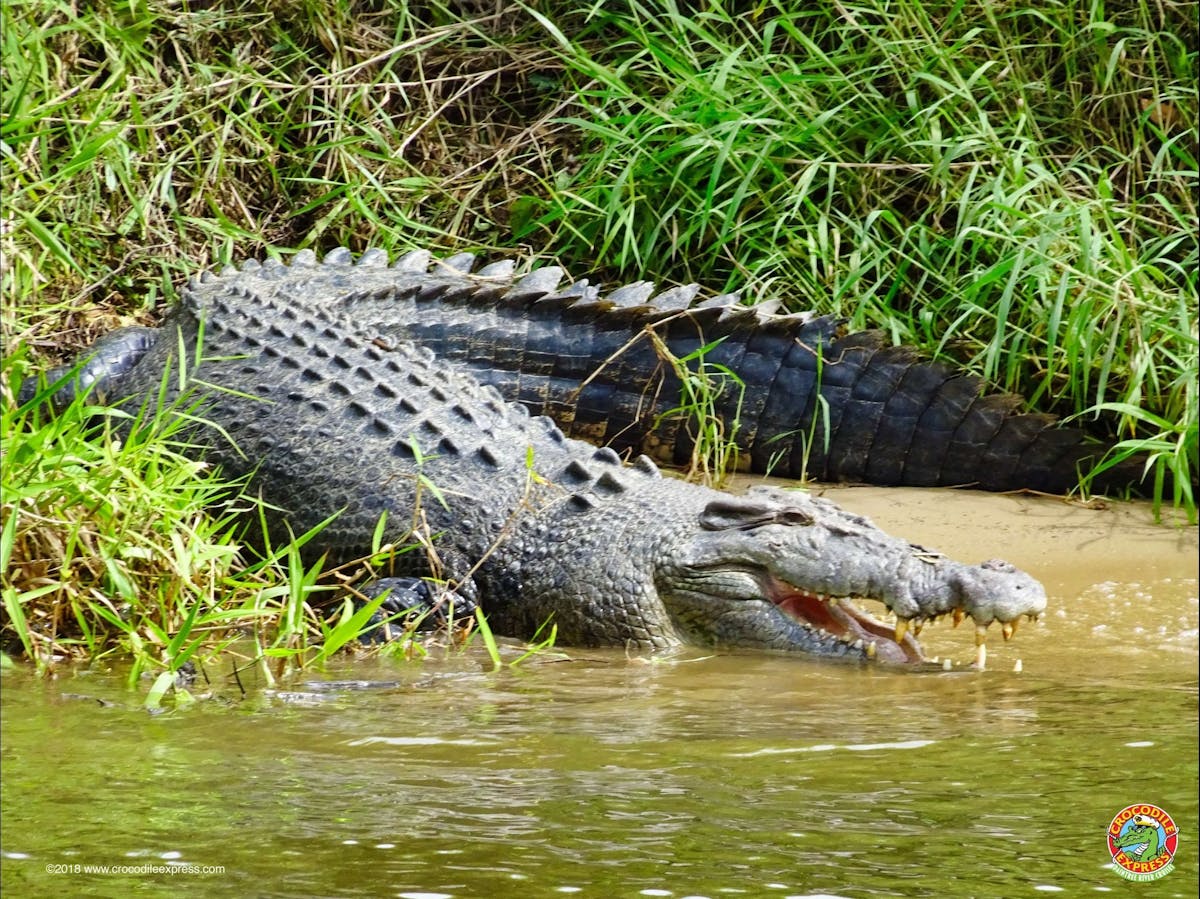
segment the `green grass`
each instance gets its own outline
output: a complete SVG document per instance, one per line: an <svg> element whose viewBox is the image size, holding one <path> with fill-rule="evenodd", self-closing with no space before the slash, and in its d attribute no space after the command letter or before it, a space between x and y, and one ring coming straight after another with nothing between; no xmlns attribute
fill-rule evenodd
<svg viewBox="0 0 1200 899"><path fill-rule="evenodd" d="M568 259L596 258L610 269L781 296L790 308L838 312L858 327L883 326L897 342L915 344L963 362L1001 388L1027 395L1034 407L1091 422L1154 456L1185 485L1195 480L1197 429L1196 8L1145 4L947 4L909 2L795 6L781 3L691 5L636 3L595 5L585 29L574 34L541 17L569 67L581 110L568 121L584 147L578 171L543 183L541 194L526 203L517 236L537 234Z"/></svg>
<svg viewBox="0 0 1200 899"><path fill-rule="evenodd" d="M1141 2L962 3L903 0L827 4L622 2L501 4L471 17L441 3L357 2L68 3L64 0L6 0L0 129L0 336L16 367L57 363L117 324L153 321L189 273L239 257L336 246L472 248L562 259L578 275L702 282L713 293L736 287L797 309L831 312L954 360L1030 401L1153 455L1158 472L1190 486L1197 472L1197 5ZM166 444L150 453L155 477L141 502L171 494L172 521L152 517L155 543L113 542L86 519L109 514L105 491L150 477L80 420L38 421L4 401L5 571L22 571L47 555L26 528L59 522L62 570L5 582L7 626L27 629L29 656L45 662L62 650L16 600L40 589L82 652L103 653L116 644L165 672L221 638L221 610L246 609L252 623L288 607L286 621L253 651L291 653L308 640L300 614L317 575L280 552L277 574L231 566L233 517L219 486ZM134 594L161 610L130 639L125 605ZM86 585L83 619L53 599L72 577ZM180 585L169 588L140 552L179 569ZM51 461L7 464L41 440ZM1186 491L1168 499L1195 515L1194 498Z"/></svg>
<svg viewBox="0 0 1200 899"><path fill-rule="evenodd" d="M651 328L645 331L660 358L672 367L681 385L679 405L663 412L658 420L680 417L693 442L693 449L687 472L688 478L713 486L721 486L729 474L738 470L739 447L737 436L740 427L740 412L744 398L745 384L737 374L724 365L708 362L705 357L718 343L710 343L681 358L673 356L666 344ZM732 421L726 422L720 411L720 397L732 393L738 394L734 406L739 413Z"/></svg>
<svg viewBox="0 0 1200 899"><path fill-rule="evenodd" d="M319 534L320 526L271 551L257 552L254 524L270 511L188 453L182 429L190 417L186 404L147 416L90 404L82 395L58 415L48 415L43 401L50 388L20 406L7 397L0 422L3 428L3 527L0 531L0 589L4 610L0 631L7 650L15 647L43 673L66 661L99 662L112 657L130 660L129 682L153 674L147 704L158 705L169 689L177 702L191 696L178 680L191 666L227 651L258 669L268 683L302 667L319 665L346 645L356 645L385 596L330 616L322 610L357 569L383 568L394 549L375 543L370 556L336 569L302 561L302 547ZM423 652L410 625L384 650L393 654ZM3 360L6 383L17 384L29 361L19 352Z"/></svg>

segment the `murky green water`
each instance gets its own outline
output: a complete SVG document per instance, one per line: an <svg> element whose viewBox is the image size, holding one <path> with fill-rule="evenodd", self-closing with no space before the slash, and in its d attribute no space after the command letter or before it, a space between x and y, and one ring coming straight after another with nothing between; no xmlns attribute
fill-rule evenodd
<svg viewBox="0 0 1200 899"><path fill-rule="evenodd" d="M571 652L571 661L535 663L519 671L490 672L477 654L417 665L376 661L349 665L273 692L253 685L245 698L221 670L210 670L215 697L190 709L151 717L114 674L67 675L49 683L10 673L2 681L2 887L5 896L247 895L266 896L1023 896L1041 892L1197 895L1197 586L1194 553L1168 551L1151 566L1107 551L1081 575L1042 569L1055 609L1006 646L995 635L990 671L920 674L815 664L775 657L685 655L648 663L615 653ZM1173 816L1182 833L1175 872L1152 884L1128 884L1109 870L1104 828L1120 808L1140 801L1158 804ZM929 651L969 656L970 633L940 629L923 634ZM179 873L83 873L76 865L159 866ZM318 683L347 677L376 684L368 689ZM222 873L192 873L192 866L222 866Z"/></svg>

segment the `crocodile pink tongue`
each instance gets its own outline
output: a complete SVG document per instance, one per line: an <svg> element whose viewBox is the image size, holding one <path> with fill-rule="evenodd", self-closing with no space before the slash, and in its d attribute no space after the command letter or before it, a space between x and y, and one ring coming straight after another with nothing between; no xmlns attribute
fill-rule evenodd
<svg viewBox="0 0 1200 899"><path fill-rule="evenodd" d="M906 633L898 643L894 638L895 631L858 609L849 601L833 597L827 598L797 590L786 585L775 584L768 597L777 607L799 622L841 638L851 643L861 640L868 654L880 660L911 663L923 661L924 657L919 645L913 636Z"/></svg>

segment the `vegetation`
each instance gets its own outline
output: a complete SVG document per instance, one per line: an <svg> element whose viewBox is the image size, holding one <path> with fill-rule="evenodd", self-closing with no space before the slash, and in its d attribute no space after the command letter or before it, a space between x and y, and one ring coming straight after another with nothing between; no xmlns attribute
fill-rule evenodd
<svg viewBox="0 0 1200 899"><path fill-rule="evenodd" d="M12 401L14 377L64 358L117 324L152 320L188 274L238 257L304 249L424 246L555 257L579 274L701 283L839 315L961 362L1041 409L1075 417L1176 474L1173 501L1193 514L1197 456L1197 4L1140 0L968 4L901 0L822 4L767 2L484 3L389 0L186 0L182 2L5 0L0 162L4 367L4 630L43 662L63 646L37 643L47 615L89 654L148 645L165 672L235 609L262 625L264 596L282 598L287 567L239 562L232 515L245 504L178 453L163 422L144 431L143 449L101 438L83 411L56 422ZM133 628L123 606L135 594L154 612ZM268 637L259 648L293 650L310 637ZM289 622L301 626L304 595L295 593Z"/></svg>
<svg viewBox="0 0 1200 899"><path fill-rule="evenodd" d="M191 413L185 404L142 417L77 399L60 414L45 417L43 401L46 392L22 404L6 403L0 423L5 430L4 522L0 537L5 638L44 672L63 660L100 660L115 653L131 660L130 681L154 674L148 702L158 704L168 690L186 702L195 662L225 650L244 657L246 666L256 666L267 684L300 666L321 662L366 631L387 596L328 609L333 590L347 587L349 573L366 566L384 566L393 549L375 543L373 555L333 570L302 563L301 550L319 528L275 549L253 529L268 509L204 465L189 458L181 430ZM396 654L424 651L414 639L414 621L386 649ZM14 382L24 360L20 352L5 360L2 371ZM246 546L267 547L257 554Z"/></svg>
<svg viewBox="0 0 1200 899"><path fill-rule="evenodd" d="M1035 408L1102 421L1132 449L1147 450L1186 487L1195 479L1197 434L1196 11L1194 4L944 4L904 1L853 5L631 3L593 16L581 32L566 32L545 15L536 18L557 42L581 110L565 122L577 130L579 170L548 182L514 223L514 233L546 235L553 252L575 260L594 256L615 270L780 294L789 306L844 313L856 327L882 326L897 340L954 355L1002 388L1027 395Z"/></svg>

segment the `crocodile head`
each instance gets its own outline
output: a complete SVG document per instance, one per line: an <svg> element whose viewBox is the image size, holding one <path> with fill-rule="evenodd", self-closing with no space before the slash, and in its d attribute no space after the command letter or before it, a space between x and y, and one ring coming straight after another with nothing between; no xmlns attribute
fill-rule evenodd
<svg viewBox="0 0 1200 899"><path fill-rule="evenodd" d="M1021 615L1036 618L1047 607L1043 585L1009 564L994 560L974 566L954 562L923 548L889 536L865 518L851 514L829 501L773 488L756 488L744 497L723 497L709 502L674 564L659 573L659 593L676 629L687 642L800 651L821 655L909 663L925 659L914 636L926 622L950 613L957 622L969 614L976 624L976 642L982 662L985 630L994 621L1000 621L1006 639L1011 636ZM860 600L879 601L896 616L896 625L885 625L858 607Z"/></svg>

